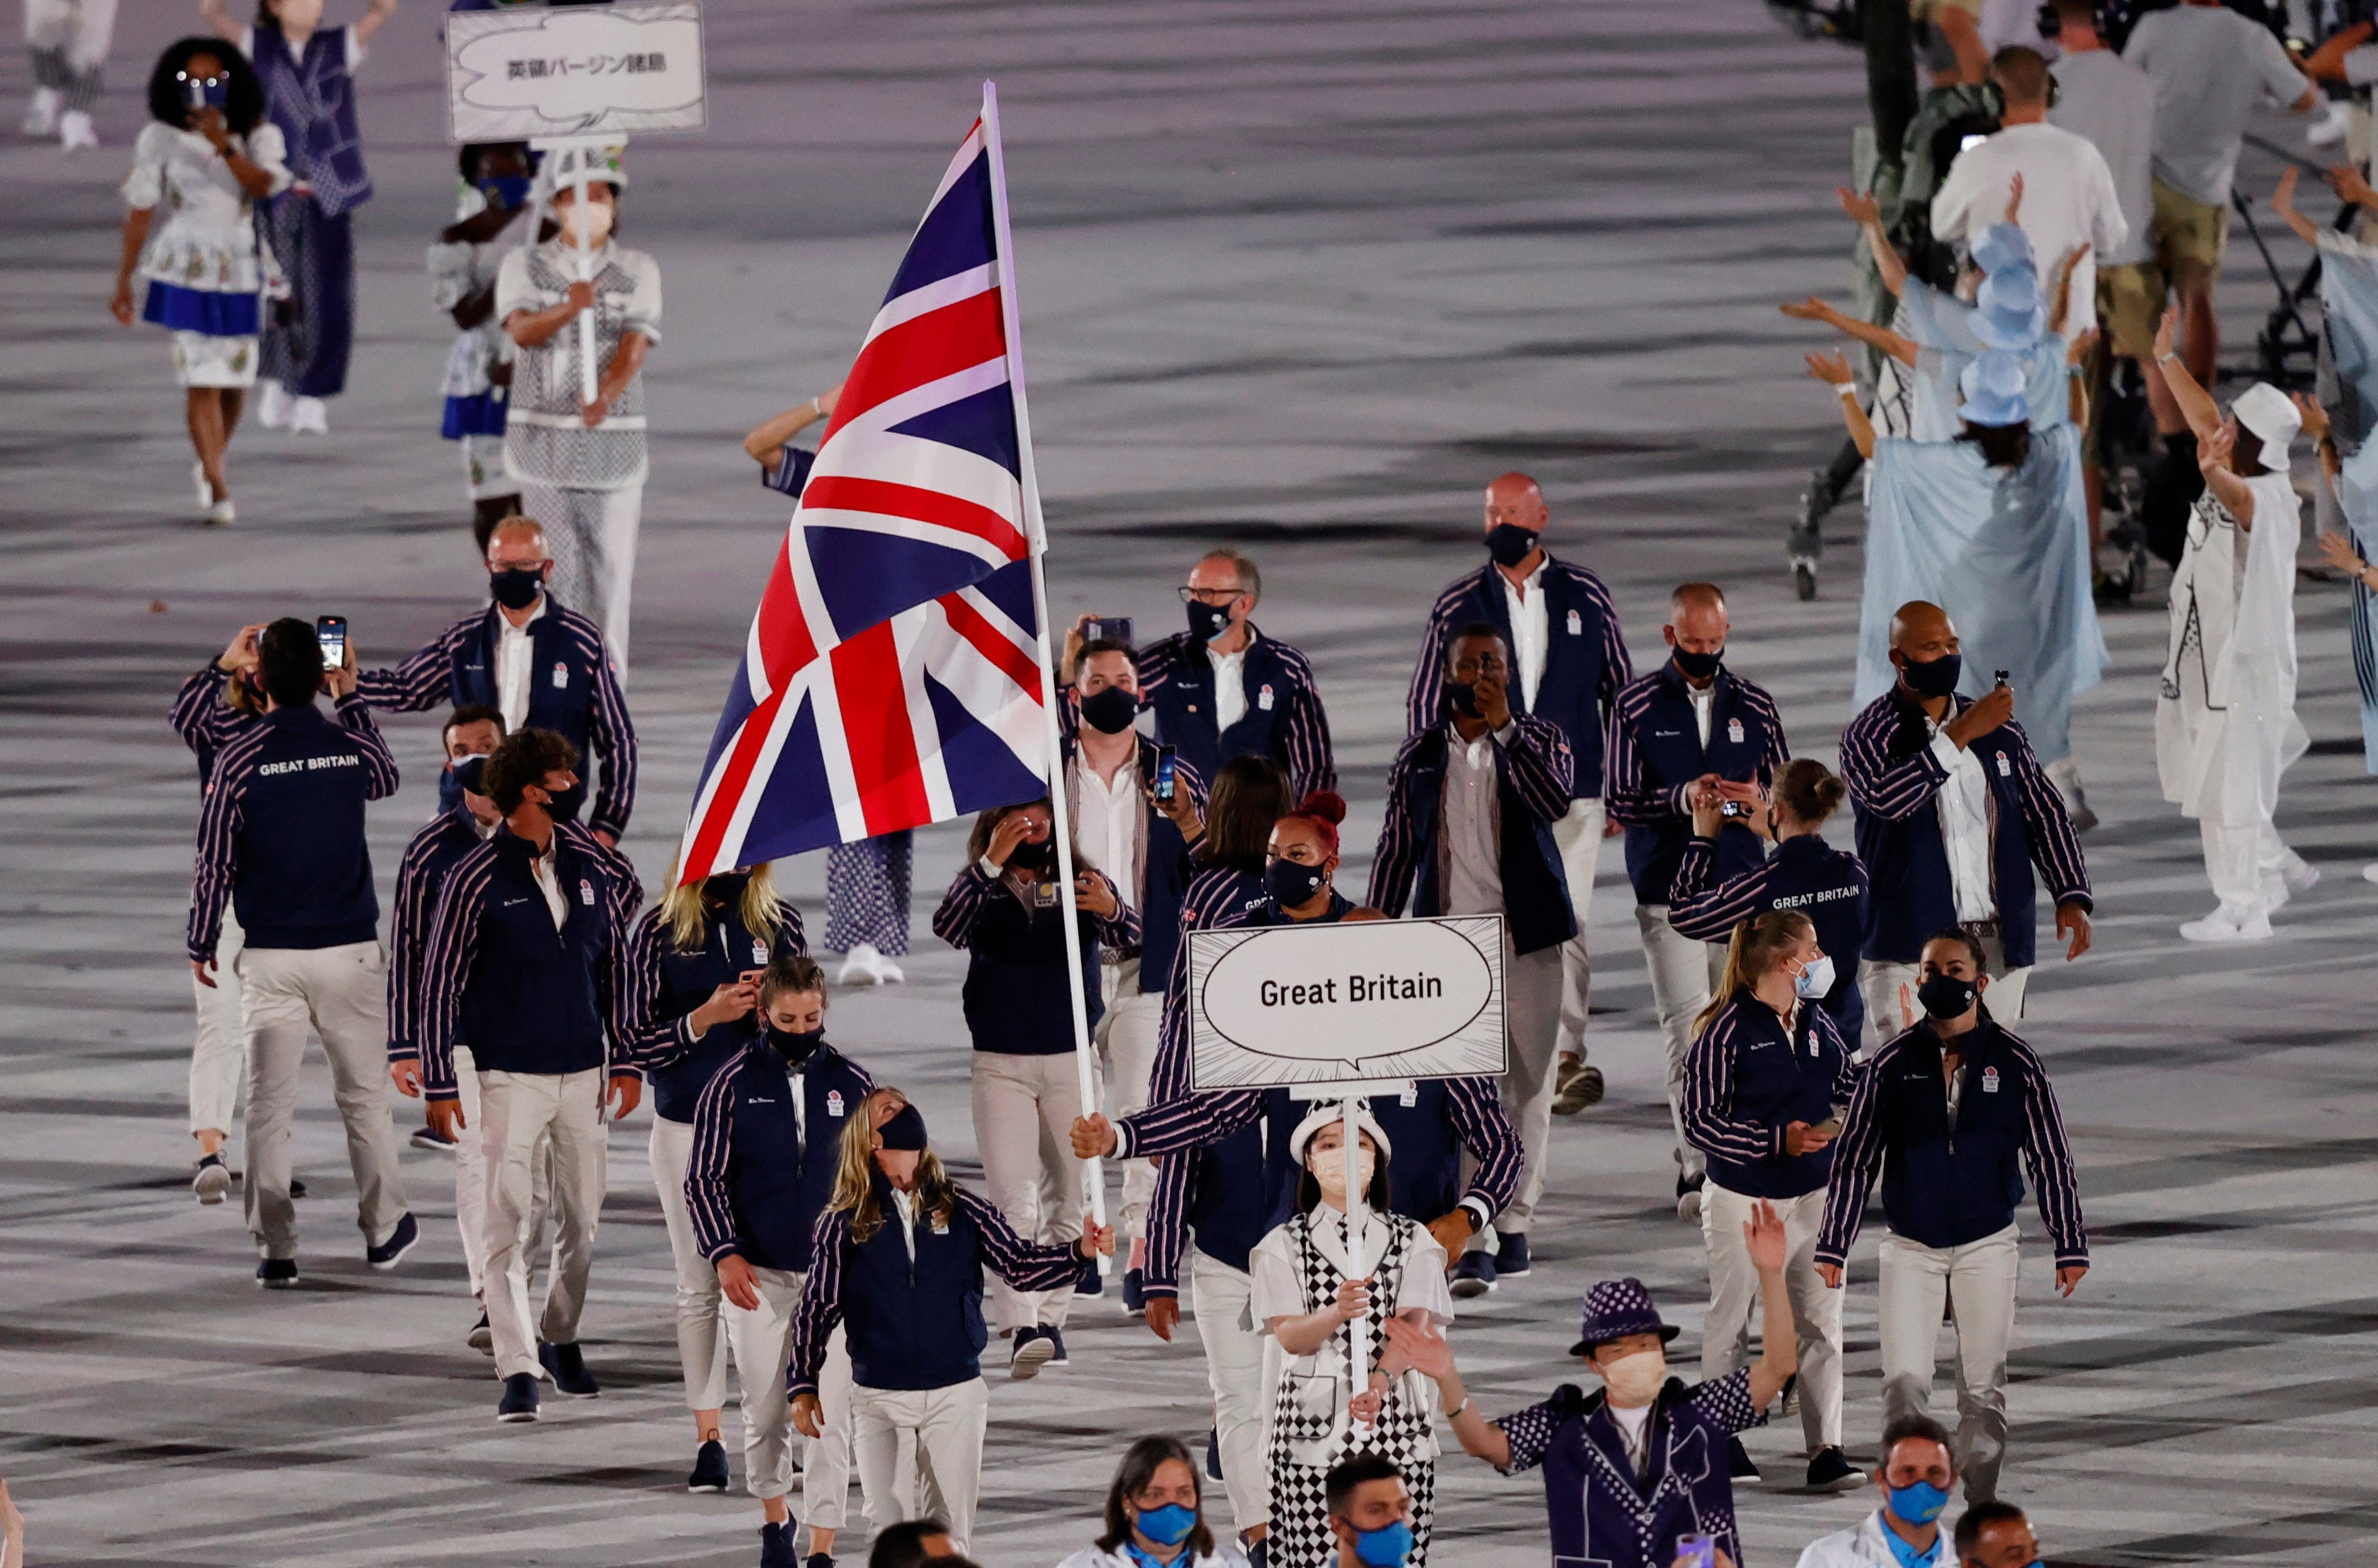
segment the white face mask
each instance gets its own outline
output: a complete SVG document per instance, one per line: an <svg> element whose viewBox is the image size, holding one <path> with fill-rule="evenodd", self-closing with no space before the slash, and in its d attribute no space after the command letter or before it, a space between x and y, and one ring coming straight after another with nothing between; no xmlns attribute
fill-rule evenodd
<svg viewBox="0 0 2378 1568"><path fill-rule="evenodd" d="M1649 1349L1625 1355L1607 1362L1597 1362L1594 1369L1603 1378L1613 1404L1627 1408L1645 1407L1652 1402L1666 1380L1666 1363L1663 1350Z"/></svg>
<svg viewBox="0 0 2378 1568"><path fill-rule="evenodd" d="M591 199L582 202L573 201L564 213L564 232L573 245L582 236L588 248L600 247L607 239L613 225L615 210L610 204Z"/></svg>
<svg viewBox="0 0 2378 1568"><path fill-rule="evenodd" d="M1334 1147L1325 1150L1315 1147L1308 1154L1309 1165L1326 1200L1334 1207L1344 1208L1346 1200L1345 1162L1342 1147ZM1366 1140L1360 1147L1356 1157L1361 1188L1368 1192L1375 1166L1375 1154Z"/></svg>

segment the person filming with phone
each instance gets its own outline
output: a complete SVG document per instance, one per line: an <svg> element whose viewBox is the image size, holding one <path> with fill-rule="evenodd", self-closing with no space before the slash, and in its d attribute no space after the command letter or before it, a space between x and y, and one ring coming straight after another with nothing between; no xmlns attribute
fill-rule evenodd
<svg viewBox="0 0 2378 1568"><path fill-rule="evenodd" d="M1927 1413L1934 1376L1938 1329L1947 1304L1957 1338L1959 1424L1955 1456L1969 1506L1994 1500L2008 1432L2003 1393L2021 1250L2015 1215L2026 1167L2054 1252L2058 1292L2070 1297L2090 1264L2073 1163L2053 1090L2037 1054L1998 1022L1987 1001L1999 988L1987 972L1980 943L1963 928L1951 925L1923 943L1916 986L1903 991L1891 1016L1910 1025L1869 1059L1847 1107L1829 1178L1813 1265L1835 1298L1878 1173L1890 1232L1880 1241L1878 1310L1885 1421Z"/></svg>
<svg viewBox="0 0 2378 1568"><path fill-rule="evenodd" d="M1854 718L1841 739L1841 772L1855 808L1856 850L1872 880L1862 980L1870 1046L1890 1038L1901 988L1916 983L1921 934L1954 924L1973 935L1987 960L1997 1016L2017 1020L2036 954L2035 865L2055 905L2055 934L2068 942L2066 959L2077 959L2091 945L2092 888L2073 821L2013 714L2017 694L2001 681L1976 699L1959 694L1963 646L1948 613L1931 602L1911 599L1894 611L1889 631L1895 684Z"/></svg>
<svg viewBox="0 0 2378 1568"><path fill-rule="evenodd" d="M1747 1359L1753 1294L1768 1290L1743 1242L1753 1212L1771 1206L1783 1216L1790 1248L1783 1277L1796 1338L1800 1411L1808 1454L1808 1490L1843 1490L1864 1483L1865 1474L1848 1463L1842 1449L1842 1314L1839 1296L1824 1288L1812 1261L1822 1214L1838 1107L1848 1103L1857 1077L1850 1054L1821 1002L1833 987L1834 966L1806 913L1780 909L1761 913L1735 928L1717 995L1700 1016L1684 1069L1683 1119L1686 1136L1709 1160L1701 1217L1711 1278L1711 1303L1703 1329L1702 1371L1708 1380L1720 1379ZM1728 1442L1734 1478L1755 1480L1759 1474L1737 1441Z"/></svg>
<svg viewBox="0 0 2378 1568"><path fill-rule="evenodd" d="M199 820L196 875L187 929L187 953L198 985L241 987L248 1067L244 1202L262 1287L287 1288L297 1283L297 1216L289 1184L299 1078L309 1024L321 1039L345 1132L368 1265L390 1270L419 1236L399 1177L399 1139L382 1090L387 1028L386 972L365 821L366 802L391 795L400 781L396 763L357 692L352 648L329 660L315 625L286 617L266 626L257 644L265 717L220 748ZM218 971L216 949L226 902L234 906L246 938L236 977ZM315 701L326 687L334 696L337 722L323 717Z"/></svg>

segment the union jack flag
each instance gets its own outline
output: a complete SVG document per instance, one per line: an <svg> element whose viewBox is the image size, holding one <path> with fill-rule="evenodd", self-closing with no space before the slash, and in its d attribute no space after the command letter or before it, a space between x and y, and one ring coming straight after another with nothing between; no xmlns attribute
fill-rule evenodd
<svg viewBox="0 0 2378 1568"><path fill-rule="evenodd" d="M1049 736L1029 539L1037 522L1027 505L1028 426L1019 418L1020 378L1012 347L1012 299L1003 298L1005 227L995 110L989 100L938 186L847 377L765 587L706 759L680 854L679 880L1037 797L1045 792Z"/></svg>

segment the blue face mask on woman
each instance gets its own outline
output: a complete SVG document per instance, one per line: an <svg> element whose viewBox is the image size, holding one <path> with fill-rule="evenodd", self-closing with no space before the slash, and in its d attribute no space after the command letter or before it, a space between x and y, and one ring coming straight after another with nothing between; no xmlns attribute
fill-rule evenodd
<svg viewBox="0 0 2378 1568"><path fill-rule="evenodd" d="M1161 1546L1172 1546L1183 1540L1196 1525L1197 1515L1191 1508L1176 1503L1168 1503L1157 1508L1139 1510L1135 1525L1141 1535Z"/></svg>
<svg viewBox="0 0 2378 1568"><path fill-rule="evenodd" d="M1795 979L1796 995L1804 1000L1820 999L1829 994L1835 982L1834 967L1830 955L1820 954L1807 964Z"/></svg>
<svg viewBox="0 0 2378 1568"><path fill-rule="evenodd" d="M1410 1523L1399 1520L1380 1529L1357 1532L1355 1550L1359 1561L1370 1568L1401 1568L1414 1546L1414 1535Z"/></svg>

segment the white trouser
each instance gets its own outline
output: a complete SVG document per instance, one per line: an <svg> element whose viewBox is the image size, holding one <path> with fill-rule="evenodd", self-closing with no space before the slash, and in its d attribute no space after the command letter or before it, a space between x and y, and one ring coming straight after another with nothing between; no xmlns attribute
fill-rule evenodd
<svg viewBox="0 0 2378 1568"><path fill-rule="evenodd" d="M1587 1053L1584 1038L1587 1028L1591 976L1587 928L1606 820L1603 802L1597 798L1572 801L1567 814L1551 827L1561 859L1579 934L1562 946L1563 983L1558 1025L1558 1052L1583 1059Z"/></svg>
<svg viewBox="0 0 2378 1568"><path fill-rule="evenodd" d="M498 1378L542 1372L536 1351L537 1341L559 1345L576 1343L607 1179L606 1069L592 1068L563 1075L484 1070L478 1073L486 1169L485 1297ZM550 1138L551 1202L555 1246L541 1320L533 1327L529 1309L526 1238L534 1199L534 1173L540 1144Z"/></svg>
<svg viewBox="0 0 2378 1568"><path fill-rule="evenodd" d="M720 1410L726 1401L728 1341L721 1333L723 1297L715 1265L703 1256L695 1235L685 1190L694 1131L693 1125L655 1116L649 1144L650 1164L674 1263L676 1285L676 1333L689 1410ZM781 1389L785 1379L780 1366L776 1384Z"/></svg>
<svg viewBox="0 0 2378 1568"><path fill-rule="evenodd" d="M77 73L91 72L103 64L109 54L118 0L24 0L25 34L29 47L36 51L59 51L66 64Z"/></svg>
<svg viewBox="0 0 2378 1568"><path fill-rule="evenodd" d="M1071 1154L1070 1128L1083 1111L1075 1054L1032 1055L973 1052L972 1109L987 1195L1025 1242L1044 1243L1078 1241L1088 1205L1087 1164ZM1063 1328L1074 1292L1071 1284L1051 1291L1020 1292L996 1277L992 1286L994 1314L1003 1333L1040 1325Z"/></svg>
<svg viewBox="0 0 2378 1568"><path fill-rule="evenodd" d="M948 1524L954 1543L962 1554L970 1537L978 1496L989 1403L988 1384L979 1378L926 1391L881 1390L854 1385L851 1396L854 1452L864 1494L873 1507L898 1517L877 1519L878 1526L932 1513ZM916 1498L901 1484L900 1459L904 1437L910 1441L922 1478Z"/></svg>
<svg viewBox="0 0 2378 1568"><path fill-rule="evenodd" d="M1511 947L1507 923L1505 929L1507 1067L1498 1085L1498 1098L1519 1140L1523 1159L1522 1174L1511 1202L1496 1216L1491 1228L1494 1233L1525 1235L1530 1229L1545 1185L1551 1131L1551 1105L1556 1087L1554 1069L1567 971L1567 944L1520 956ZM1491 1247L1495 1236L1483 1230L1471 1236L1469 1250Z"/></svg>
<svg viewBox="0 0 2378 1568"><path fill-rule="evenodd" d="M1958 1248L1934 1248L1886 1233L1879 1246L1878 1315L1885 1425L1907 1414L1928 1414L1945 1299L1954 1321L1958 1413L1956 1458L1969 1504L1995 1499L2008 1430L2003 1390L2008 1349L2015 1308L2019 1249L2017 1227L2012 1224L2000 1232Z"/></svg>
<svg viewBox="0 0 2378 1568"><path fill-rule="evenodd" d="M1799 1198L1771 1200L1785 1226L1787 1254L1784 1278L1795 1327L1800 1411L1808 1452L1842 1444L1843 1376L1843 1291L1827 1287L1816 1271L1814 1256L1827 1192L1821 1188ZM1711 1278L1711 1304L1704 1322L1701 1376L1704 1382L1727 1375L1745 1363L1759 1291L1758 1273L1750 1260L1743 1230L1753 1215L1755 1200L1710 1182L1703 1188L1702 1223Z"/></svg>
<svg viewBox="0 0 2378 1568"><path fill-rule="evenodd" d="M473 1055L468 1045L455 1044L452 1055L463 1129L455 1145L455 1209L472 1295L482 1297L488 1246L485 1229L486 1208L486 1157L481 1132L481 1099ZM532 1206L523 1255L533 1261L542 1239L550 1205L550 1139L534 1158Z"/></svg>
<svg viewBox="0 0 2378 1568"><path fill-rule="evenodd" d="M522 514L542 524L554 564L548 580L560 602L598 621L619 673L623 677L628 668L631 596L641 515L642 482L613 489L556 488L523 481L521 485Z"/></svg>
<svg viewBox="0 0 2378 1568"><path fill-rule="evenodd" d="M2207 818L2199 821L2206 871L2214 891L2222 904L2242 912L2267 909L2273 900L2267 886L2300 859L2286 845L2270 822L2245 827L2223 826Z"/></svg>
<svg viewBox="0 0 2378 1568"><path fill-rule="evenodd" d="M1116 1121L1145 1108L1148 1103L1152 1068L1159 1043L1164 999L1161 994L1142 994L1139 989L1141 960L1128 959L1103 962L1100 972L1106 1010L1099 1025L1095 1042L1104 1062L1105 1087L1111 1098L1110 1117ZM1156 1165L1151 1160L1123 1161L1123 1201L1115 1227L1120 1247L1144 1236L1145 1215L1156 1184Z"/></svg>
<svg viewBox="0 0 2378 1568"><path fill-rule="evenodd" d="M292 1135L308 1024L320 1038L329 1062L358 1196L358 1224L371 1247L387 1242L407 1210L399 1172L399 1140L387 1105L385 956L377 940L316 949L246 947L239 960L249 1076L246 1127L245 1211L252 1237L266 1258L293 1259L296 1256L297 1217L289 1192Z"/></svg>
<svg viewBox="0 0 2378 1568"><path fill-rule="evenodd" d="M519 495L523 486L507 473L503 461L505 439L502 435L465 434L457 442L461 452L467 500L474 503L482 500Z"/></svg>
<svg viewBox="0 0 2378 1568"><path fill-rule="evenodd" d="M1267 1445L1277 1375L1268 1375L1270 1337L1251 1319L1251 1276L1192 1248L1188 1260L1190 1305L1204 1350L1226 1490L1239 1533L1267 1524L1271 1518Z"/></svg>
<svg viewBox="0 0 2378 1568"><path fill-rule="evenodd" d="M196 1028L188 1086L190 1131L230 1132L236 1116L240 1090L246 1076L246 1030L238 962L245 937L227 901L215 953L214 986L191 979L196 1005Z"/></svg>
<svg viewBox="0 0 2378 1568"><path fill-rule="evenodd" d="M1858 981L1867 1013L1866 1035L1869 1049L1880 1045L1904 1031L1899 991L1905 986L1908 1006L1920 1019L1923 1012L1916 998L1920 974L1916 964L1862 961ZM1988 983L1982 995L1994 1019L2006 1026L2022 1019L2031 966L2009 970L2005 963L2003 944L1998 936L1981 937Z"/></svg>
<svg viewBox="0 0 2378 1568"><path fill-rule="evenodd" d="M1696 1019L1708 1006L1723 972L1726 947L1686 937L1669 923L1667 905L1638 905L1637 917L1655 1009L1666 1054L1666 1089L1675 1151L1686 1181L1698 1181L1705 1172L1705 1158L1685 1137L1681 1114L1684 1065L1695 1032Z"/></svg>
<svg viewBox="0 0 2378 1568"><path fill-rule="evenodd" d="M806 1275L799 1272L753 1267L760 1306L751 1311L727 1301L724 1322L740 1381L747 1490L763 1500L785 1497L792 1488L795 1434L786 1386L791 1351L793 1320ZM839 1529L845 1522L847 1495L852 1469L853 1379L845 1330L838 1325L829 1339L819 1379L821 1438L802 1441L801 1472L805 1518L813 1529Z"/></svg>

